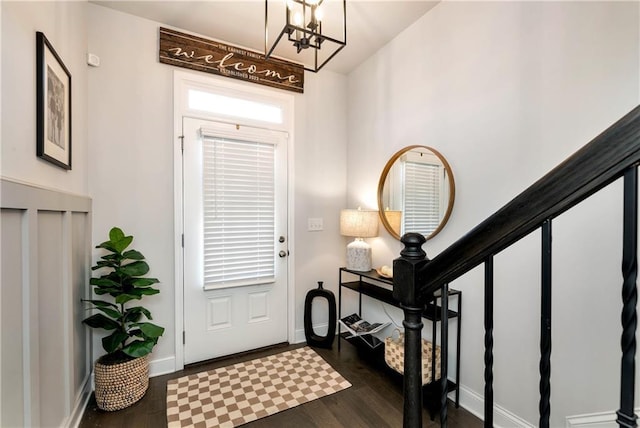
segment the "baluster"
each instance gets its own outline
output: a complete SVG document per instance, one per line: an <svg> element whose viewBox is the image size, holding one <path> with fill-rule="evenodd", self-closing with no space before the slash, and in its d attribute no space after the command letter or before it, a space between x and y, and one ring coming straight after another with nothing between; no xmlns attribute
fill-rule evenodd
<svg viewBox="0 0 640 428"><path fill-rule="evenodd" d="M446 428L447 424L448 409L447 404L448 382L448 308L449 298L448 294L449 288L447 283L441 289L442 296L441 301L441 383L442 387L441 396L441 408L440 417L441 427ZM433 352L435 352L435 343L433 343Z"/></svg>
<svg viewBox="0 0 640 428"><path fill-rule="evenodd" d="M484 427L493 427L493 256L489 256L485 262L485 286L484 303L485 351L484 358L485 368L484 372L485 384L484 419Z"/></svg>
<svg viewBox="0 0 640 428"><path fill-rule="evenodd" d="M550 415L550 375L551 369L550 365L551 347L551 249L551 220L549 219L542 224L542 274L541 307L541 326L540 349L541 353L540 364L540 382L539 386L540 394L539 411L540 417L539 426L542 428L548 428Z"/></svg>
<svg viewBox="0 0 640 428"><path fill-rule="evenodd" d="M623 252L622 263L623 283L622 292L623 308L621 318L623 330L621 341L622 356L621 361L620 408L617 412L617 422L620 427L637 427L636 421L637 417L634 413L635 356L636 350L636 340L637 316L636 310L637 300L637 218L637 204L638 184L636 167L632 167L624 173L624 206L623 229Z"/></svg>
<svg viewBox="0 0 640 428"><path fill-rule="evenodd" d="M405 327L405 352L403 385L404 389L404 399L403 424L404 428L422 428L422 358L421 333L423 325L421 316L424 308L424 302L419 297L418 271L429 261L421 247L426 240L423 235L415 233L408 233L403 236L401 240L405 247L401 252L401 257L394 260L393 275L394 280L393 295L394 299L398 300L404 312L403 326Z"/></svg>

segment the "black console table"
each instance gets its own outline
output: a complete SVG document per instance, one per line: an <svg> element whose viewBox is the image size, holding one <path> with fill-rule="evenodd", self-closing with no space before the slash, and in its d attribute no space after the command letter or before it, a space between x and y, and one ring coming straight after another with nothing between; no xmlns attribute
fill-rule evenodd
<svg viewBox="0 0 640 428"><path fill-rule="evenodd" d="M362 318L362 296L364 295L396 307L400 307L398 302L393 298L392 292L393 280L380 275L374 270L362 272L352 270L342 267L339 271L339 282L338 319L342 319L342 289L346 288L358 294L358 313ZM460 361L462 296L461 291L449 288L448 296L457 298L457 310L448 310L448 318L457 318L456 351L456 381L447 380L448 391L455 391L455 406L459 408ZM442 311L439 303L441 296L441 291L436 291L434 299L425 306L422 317L431 321L433 343L436 344L437 334L437 324L442 318ZM346 337L350 333L341 333L341 325L338 323L338 349L340 350L340 339Z"/></svg>

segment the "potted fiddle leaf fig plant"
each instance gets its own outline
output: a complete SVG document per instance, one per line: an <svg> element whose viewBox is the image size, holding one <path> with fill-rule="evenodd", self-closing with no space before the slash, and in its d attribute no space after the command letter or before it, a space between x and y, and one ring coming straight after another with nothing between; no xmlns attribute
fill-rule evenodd
<svg viewBox="0 0 640 428"><path fill-rule="evenodd" d="M148 387L148 356L164 332L164 328L147 321L152 319L150 311L142 306L137 306L136 302L146 296L158 294L159 290L152 287L160 281L146 276L150 269L142 253L133 249L127 249L133 240L133 236L126 236L120 228L114 227L109 231L109 239L95 247L106 251L91 269L102 271L102 276L91 278L90 282L96 295L111 298L85 300L96 313L84 319L83 323L93 328L106 330L109 334L102 338L102 345L106 353L95 362L95 394L98 407L103 410L117 410L130 406L143 397Z"/></svg>

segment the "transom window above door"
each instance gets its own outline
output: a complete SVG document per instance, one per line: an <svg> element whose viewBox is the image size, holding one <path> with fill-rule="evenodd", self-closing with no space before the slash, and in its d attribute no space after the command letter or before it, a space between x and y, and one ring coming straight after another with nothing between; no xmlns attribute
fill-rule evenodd
<svg viewBox="0 0 640 428"><path fill-rule="evenodd" d="M228 96L195 89L189 89L188 94L188 105L189 109L202 111L218 115L248 119L256 121L277 124L283 124L283 111L282 107L277 105L239 98L236 96Z"/></svg>

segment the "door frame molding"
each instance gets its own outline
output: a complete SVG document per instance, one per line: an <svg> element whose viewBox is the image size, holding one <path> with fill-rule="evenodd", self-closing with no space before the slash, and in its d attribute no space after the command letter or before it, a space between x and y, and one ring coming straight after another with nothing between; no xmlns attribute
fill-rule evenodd
<svg viewBox="0 0 640 428"><path fill-rule="evenodd" d="M290 343L295 343L295 287L294 274L295 258L293 217L294 219L294 181L293 170L294 148L294 96L277 90L261 88L247 83L236 83L224 78L174 70L173 76L174 92L173 104L174 108L173 154L174 162L174 252L175 278L175 371L182 370L184 366L184 346L183 342L184 320L184 265L182 241L183 227L183 196L182 121L184 116L200 119L279 130L288 132L287 181L287 227L289 256L287 266L287 336ZM267 100L283 107L283 124L268 124L247 119L225 117L189 109L185 95L188 88L199 88L256 100Z"/></svg>

